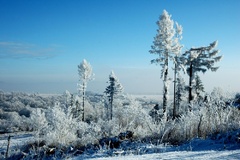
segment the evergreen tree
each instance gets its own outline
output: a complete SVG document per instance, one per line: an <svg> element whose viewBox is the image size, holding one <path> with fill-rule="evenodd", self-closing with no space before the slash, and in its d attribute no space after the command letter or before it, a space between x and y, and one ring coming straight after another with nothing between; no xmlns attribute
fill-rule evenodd
<svg viewBox="0 0 240 160"><path fill-rule="evenodd" d="M220 52L216 49L214 49L217 45L217 41L214 42L209 45L210 46L196 48L192 48L184 53L183 55L184 57L184 63L187 67L187 72L189 76L189 104L193 99L192 91L193 87L193 81L197 72L201 72L205 73L207 70L216 71L220 67L214 67L215 62L217 62L221 60L222 56L215 56Z"/></svg>
<svg viewBox="0 0 240 160"><path fill-rule="evenodd" d="M161 73L161 78L163 78L163 84L164 82L163 91L163 111L165 114L166 110L168 98L168 94L169 80L168 74L169 58L173 58L172 54L173 52L173 40L175 32L174 25L174 23L170 16L166 10L165 9L157 22L158 27L157 34L154 38L153 45L152 44L151 49L149 52L152 54L157 54L159 57L155 59L151 60L151 63L159 64L162 68Z"/></svg>
<svg viewBox="0 0 240 160"><path fill-rule="evenodd" d="M115 75L113 71L112 71L109 76L109 80L108 82L109 84L106 89L104 93L107 95L109 101L109 105L107 115L108 115L108 119L112 120L113 115L112 111L113 113L113 104L114 96L122 92L123 90L123 88L118 79ZM110 113L110 117L109 115Z"/></svg>
<svg viewBox="0 0 240 160"><path fill-rule="evenodd" d="M84 121L84 116L85 94L87 86L87 82L91 80L93 80L93 74L91 65L84 59L83 59L82 63L78 65L79 82L81 82L78 85L78 90L80 94L81 92L82 96L82 121ZM79 110L78 108L77 110Z"/></svg>

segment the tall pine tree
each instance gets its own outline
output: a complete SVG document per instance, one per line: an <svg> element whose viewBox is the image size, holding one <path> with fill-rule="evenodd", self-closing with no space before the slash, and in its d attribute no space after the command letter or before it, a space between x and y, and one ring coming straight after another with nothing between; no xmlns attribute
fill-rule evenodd
<svg viewBox="0 0 240 160"><path fill-rule="evenodd" d="M152 44L151 49L149 52L152 54L157 54L158 58L151 60L151 63L159 64L162 68L161 73L161 78L163 78L163 112L165 113L166 111L168 98L169 86L169 79L168 75L169 59L174 57L173 56L173 41L175 33L174 24L173 19L172 21L171 17L165 9L157 22L158 28L157 30L157 34L154 38L153 45Z"/></svg>
<svg viewBox="0 0 240 160"><path fill-rule="evenodd" d="M109 105L107 109L108 120L112 120L113 114L113 104L114 96L118 94L123 92L123 88L118 79L115 75L113 71L112 71L109 76L109 80L108 82L109 84L106 88L105 92L104 92L107 96L109 101Z"/></svg>

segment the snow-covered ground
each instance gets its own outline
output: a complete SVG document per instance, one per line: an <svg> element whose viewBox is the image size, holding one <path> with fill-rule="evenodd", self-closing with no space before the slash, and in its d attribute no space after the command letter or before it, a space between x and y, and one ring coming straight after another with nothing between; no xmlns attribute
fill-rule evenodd
<svg viewBox="0 0 240 160"><path fill-rule="evenodd" d="M238 130L229 132L215 135L206 139L202 139L196 138L190 141L178 146L173 146L161 144L157 145L149 144L143 144L139 143L127 145L129 149L120 149L109 152L102 150L97 153L93 155L81 155L77 157L73 158L73 160L89 159L98 160L108 160L112 159L121 160L130 160L134 159L141 160L156 160L163 159L167 160L178 159L202 159L209 160L207 159L214 160L240 160L240 130Z"/></svg>
<svg viewBox="0 0 240 160"><path fill-rule="evenodd" d="M0 152L5 152L8 144L8 136L11 136L10 141L10 152L11 150L20 149L18 148L24 145L33 141L34 141L34 138L32 134L31 133L27 133L24 132L20 133L16 133L6 134L0 135Z"/></svg>
<svg viewBox="0 0 240 160"><path fill-rule="evenodd" d="M212 151L214 150L208 151L178 151L161 153L157 153L140 155L130 155L122 156L108 157L92 158L92 160L112 160L110 159L119 160L161 160L159 159L170 160L192 159L201 160L231 160L239 160L240 158L240 148L239 150L221 151ZM74 159L77 160L77 159L78 158Z"/></svg>
<svg viewBox="0 0 240 160"><path fill-rule="evenodd" d="M133 142L124 144L125 147L117 149L111 149L101 148L98 152L92 151L87 151L82 154L78 156L69 155L64 158L75 160L89 159L98 160L109 160L113 159L120 160L130 160L135 159L140 160L144 160L146 159L151 160L166 159L164 160L181 159L204 159L225 160L229 159L234 160L240 160L240 142L236 139L239 136L240 130L224 134L220 134L210 138L206 139L199 139L197 138L179 146L172 146L160 144L158 145L139 143L138 142L132 143ZM26 144L34 141L34 137L29 133L19 133L12 136L10 146L10 155L15 152L19 152L18 149L22 146ZM8 134L0 136L0 148L1 154L0 159L4 157L6 151Z"/></svg>

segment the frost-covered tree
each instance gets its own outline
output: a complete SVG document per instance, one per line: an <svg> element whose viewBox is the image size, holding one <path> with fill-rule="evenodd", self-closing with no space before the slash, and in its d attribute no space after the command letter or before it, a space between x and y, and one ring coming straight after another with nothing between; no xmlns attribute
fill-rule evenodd
<svg viewBox="0 0 240 160"><path fill-rule="evenodd" d="M42 109L38 108L34 109L33 110L30 117L30 121L32 125L35 132L35 134L34 134L38 139L39 141L39 137L40 135L45 133L48 127L48 123L46 117L45 118L45 113Z"/></svg>
<svg viewBox="0 0 240 160"><path fill-rule="evenodd" d="M201 80L199 75L196 74L195 81L195 86L194 86L196 94L199 99L200 95L200 94L206 92L204 90L204 86Z"/></svg>
<svg viewBox="0 0 240 160"><path fill-rule="evenodd" d="M65 101L66 109L68 107L72 107L73 105L73 94L71 94L67 89L64 93L65 99L66 97Z"/></svg>
<svg viewBox="0 0 240 160"><path fill-rule="evenodd" d="M91 65L84 59L83 60L78 66L79 81L78 86L78 90L80 94L81 96L82 94L82 121L84 121L84 108L85 98L85 94L87 86L87 82L91 80L93 80L93 78L94 74L93 74Z"/></svg>
<svg viewBox="0 0 240 160"><path fill-rule="evenodd" d="M72 117L75 118L80 118L80 116L79 116L81 112L80 105L81 100L79 96L77 95L74 96L74 94L72 94L68 91L66 90L64 94L65 99L66 97L64 104L65 102L65 108L66 110L70 109L72 114ZM85 107L85 102L84 104L84 109Z"/></svg>
<svg viewBox="0 0 240 160"><path fill-rule="evenodd" d="M182 64L181 57L181 52L183 45L180 44L180 40L182 39L182 33L183 29L181 25L179 25L176 21L176 30L175 37L173 43L173 51L174 55L175 55L173 60L174 62L174 94L173 111L173 118L174 120L177 116L177 109L179 106L178 102L179 97L177 97L177 92L179 92L180 91L176 88L179 87L176 85L181 85L177 83L179 82L178 76L179 77L181 78L179 72L180 70L184 70L184 68Z"/></svg>
<svg viewBox="0 0 240 160"><path fill-rule="evenodd" d="M157 22L158 27L156 36L154 37L153 46L152 44L151 49L149 52L152 54L157 54L158 56L158 58L151 60L151 63L159 64L162 68L161 73L161 78L163 78L163 84L164 82L163 91L163 111L165 114L167 105L168 97L169 79L168 75L169 59L172 58L173 58L173 44L175 32L174 25L174 23L171 17L165 9Z"/></svg>
<svg viewBox="0 0 240 160"><path fill-rule="evenodd" d="M184 98L186 92L185 89L186 88L184 79L179 75L178 75L176 79L176 84L175 99L175 104L176 108L175 106L176 111L175 112L175 116L178 116L179 115L178 111L180 107L180 105Z"/></svg>
<svg viewBox="0 0 240 160"><path fill-rule="evenodd" d="M109 84L106 89L104 93L107 95L109 102L108 113L108 117L111 121L113 116L113 114L112 116L113 112L113 104L114 96L118 94L123 92L123 87L120 83L118 79L115 75L113 71L112 71L109 76L109 80L108 82ZM110 113L110 118L109 115L109 111Z"/></svg>
<svg viewBox="0 0 240 160"><path fill-rule="evenodd" d="M217 56L217 55L219 52L220 51L214 48L217 46L217 41L214 41L214 42L207 46L206 47L192 48L184 53L183 56L185 57L184 60L186 62L184 62L187 68L187 72L189 76L189 102L193 100L192 90L193 88L193 81L195 78L196 73L199 72L205 73L207 70L216 71L220 67L216 67L214 66L215 62L217 62L221 60L222 56Z"/></svg>
<svg viewBox="0 0 240 160"><path fill-rule="evenodd" d="M63 145L68 145L73 142L76 141L77 137L77 132L78 126L77 119L72 117L71 110L71 108L67 108L67 111L64 110L59 102L56 102L55 106L50 108L46 111L46 117L48 124L48 129L45 134L44 136L46 139L48 144L51 144L56 146L60 144Z"/></svg>

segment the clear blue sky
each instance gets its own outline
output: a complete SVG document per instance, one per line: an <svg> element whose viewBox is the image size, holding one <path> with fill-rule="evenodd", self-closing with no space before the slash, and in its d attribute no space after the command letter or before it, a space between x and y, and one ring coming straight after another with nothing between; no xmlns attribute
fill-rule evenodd
<svg viewBox="0 0 240 160"><path fill-rule="evenodd" d="M239 42L240 30L240 0L186 0L182 1L178 0L20 0L0 0L0 90L7 91L16 91L48 93L62 93L66 90L73 92L77 92L76 85L78 78L77 65L85 58L92 65L95 76L95 80L88 83L88 90L99 92L103 92L106 86L106 82L112 69L128 93L162 93L162 80L159 79L160 75L160 70L159 66L149 64L150 60L156 57L148 53L156 32L157 27L156 22L164 9L165 9L172 15L172 19L183 26L183 37L182 44L187 48L207 45L215 40L219 41L218 49L222 51L219 53L224 56L223 60L217 64L221 68L215 73L210 71L201 76L207 91L211 91L213 87L221 87L225 90L230 91L240 91L240 63Z"/></svg>

